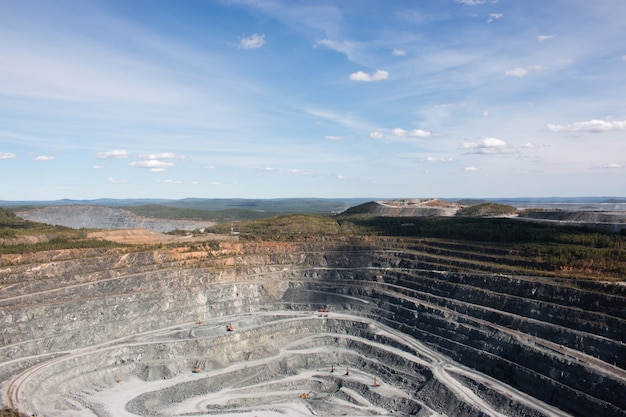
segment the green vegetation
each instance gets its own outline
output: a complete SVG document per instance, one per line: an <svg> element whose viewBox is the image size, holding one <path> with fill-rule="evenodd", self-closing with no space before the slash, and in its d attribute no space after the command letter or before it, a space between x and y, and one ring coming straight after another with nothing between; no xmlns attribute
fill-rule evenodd
<svg viewBox="0 0 626 417"><path fill-rule="evenodd" d="M54 226L25 220L16 216L13 211L4 208L0 208L0 238L12 238L23 235L43 234L52 233L60 233L73 231L72 229L61 226Z"/></svg>
<svg viewBox="0 0 626 417"><path fill-rule="evenodd" d="M623 279L626 274L626 236L602 231L550 224L526 222L508 218L450 217L437 218L427 217L369 217L343 215L334 217L303 215L286 215L273 218L239 223L217 225L208 230L213 233L239 233L242 239L253 240L275 240L290 241L318 237L363 236L376 236L436 239L487 253L492 252L496 256L507 257L506 253L514 254L507 262L516 262L546 271L573 271L574 275L603 275Z"/></svg>
<svg viewBox="0 0 626 417"><path fill-rule="evenodd" d="M461 208L456 215L461 216L486 217L505 216L517 214L517 210L515 207L507 205L495 203L483 203L481 204L473 205Z"/></svg>
<svg viewBox="0 0 626 417"><path fill-rule="evenodd" d="M219 233L223 234L232 232L237 233L244 239L255 240L294 240L303 238L328 236L329 237L337 236L354 235L358 228L350 222L343 222L331 217L314 215L298 214L292 214L288 215L283 215L272 218L240 223L224 224L217 225L208 229L212 233Z"/></svg>
<svg viewBox="0 0 626 417"><path fill-rule="evenodd" d="M0 254L21 254L42 251L72 249L103 248L123 247L127 245L106 240L81 238L80 236L71 236L67 237L54 237L49 240L44 242L11 244L0 244Z"/></svg>
<svg viewBox="0 0 626 417"><path fill-rule="evenodd" d="M397 237L436 241L443 245L467 248L469 255L452 254L453 263L456 256L464 262L479 253L492 257L491 264L520 265L522 274L527 267L545 272L562 271L572 276L610 277L623 280L626 275L626 235L548 223L537 223L505 218L460 216L436 218L432 217L383 217L342 214L334 217L322 215L290 214L241 222L231 221L208 228L207 232L219 234L238 234L242 240L259 240L292 241L311 239L364 236ZM0 243L0 254L14 254L59 249L126 247L126 245L103 240L89 239L84 231L26 221L17 217L10 210L0 209L0 238L14 238L13 244ZM477 206L481 213L501 213L510 207L490 203ZM26 239L18 240L28 234L44 238L34 240L40 243L26 243ZM219 242L203 243L212 248L219 248Z"/></svg>
<svg viewBox="0 0 626 417"><path fill-rule="evenodd" d="M38 242L32 243L18 243L8 244L0 241L0 254L18 254L49 250L70 249L97 248L122 247L126 245L103 240L86 238L84 230L76 230L61 226L54 226L25 220L18 217L11 211L6 209L0 208L0 239L16 239L27 236L39 236Z"/></svg>
<svg viewBox="0 0 626 417"><path fill-rule="evenodd" d="M172 219L200 220L220 223L255 220L293 213L325 215L341 212L354 205L363 202L363 199L305 199L296 198L292 199L214 199L184 200L136 206L135 205L125 206L123 208L138 215L149 217Z"/></svg>
<svg viewBox="0 0 626 417"><path fill-rule="evenodd" d="M425 237L468 242L486 242L497 248L505 247L520 253L523 257L537 264L545 264L547 268L555 270L569 270L605 274L622 279L626 276L626 235L589 229L541 223L525 222L513 219L501 218L412 218L388 217L352 219L351 221L368 233L387 236Z"/></svg>
<svg viewBox="0 0 626 417"><path fill-rule="evenodd" d="M180 220L193 220L210 221L218 223L237 221L245 221L276 216L279 213L271 212L266 212L248 209L235 208L231 209L214 210L210 211L201 209L172 207L163 205L150 204L150 205L123 207L127 210L141 216L156 218Z"/></svg>

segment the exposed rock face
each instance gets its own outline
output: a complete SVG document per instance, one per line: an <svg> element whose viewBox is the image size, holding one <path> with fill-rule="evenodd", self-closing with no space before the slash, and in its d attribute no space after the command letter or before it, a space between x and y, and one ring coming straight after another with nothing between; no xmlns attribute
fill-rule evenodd
<svg viewBox="0 0 626 417"><path fill-rule="evenodd" d="M578 211L556 210L534 210L523 213L523 217L531 220L555 222L576 225L605 228L615 232L626 229L626 212L594 211Z"/></svg>
<svg viewBox="0 0 626 417"><path fill-rule="evenodd" d="M454 216L461 207L459 204L438 199L398 199L396 200L376 201L360 205L347 210L347 214L365 213L378 216L408 216L412 217L419 216Z"/></svg>
<svg viewBox="0 0 626 417"><path fill-rule="evenodd" d="M48 416L280 415L555 416L626 416L626 322L626 288L617 284L587 283L583 289L559 280L449 270L420 251L414 239L379 238L291 243L253 243L223 242L219 250L179 248L120 254L111 251L81 256L81 252L53 254L58 260L6 264L0 271L0 377L3 403L29 413Z"/></svg>
<svg viewBox="0 0 626 417"><path fill-rule="evenodd" d="M158 219L138 216L129 211L119 208L94 206L76 205L72 206L46 207L15 213L20 217L27 220L55 225L59 225L78 229L83 228L106 229L131 229L142 228L158 232L166 232L174 230L192 230L210 226L216 223L207 221L175 220Z"/></svg>

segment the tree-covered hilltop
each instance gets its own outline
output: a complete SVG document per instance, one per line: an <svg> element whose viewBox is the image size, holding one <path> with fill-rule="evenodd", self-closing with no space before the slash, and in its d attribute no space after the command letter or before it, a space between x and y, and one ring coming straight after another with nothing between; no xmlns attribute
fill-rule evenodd
<svg viewBox="0 0 626 417"><path fill-rule="evenodd" d="M466 206L459 209L456 214L458 216L483 217L509 216L518 214L517 208L509 205L488 202L481 204Z"/></svg>

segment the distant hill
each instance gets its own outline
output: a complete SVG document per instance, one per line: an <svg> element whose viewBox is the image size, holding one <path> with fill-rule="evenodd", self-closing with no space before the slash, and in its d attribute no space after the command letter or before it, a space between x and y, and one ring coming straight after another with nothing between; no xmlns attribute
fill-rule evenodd
<svg viewBox="0 0 626 417"><path fill-rule="evenodd" d="M131 207L157 205L161 206L188 209L213 211L234 209L234 208L285 214L290 213L308 213L329 214L341 212L351 207L371 200L371 198L288 198L266 199L209 199L190 198L177 200L157 199L111 199L77 200L68 199L49 201L8 201L0 200L0 207L32 207L77 205L111 207Z"/></svg>
<svg viewBox="0 0 626 417"><path fill-rule="evenodd" d="M310 214L331 215L344 211L352 205L362 203L365 199L274 199L270 200L254 199L188 199L184 200L159 200L159 204L149 203L158 200L91 200L86 204L69 204L71 200L65 200L60 205L39 205L31 203L9 206L23 219L54 225L60 225L77 229L81 228L98 229L120 229L141 228L161 232L176 230L190 230L199 229L216 224L261 219L286 214ZM96 206L94 202L106 202L108 205Z"/></svg>
<svg viewBox="0 0 626 417"><path fill-rule="evenodd" d="M80 205L44 207L15 213L20 217L30 221L54 225L59 225L77 229L83 228L90 229L129 229L142 228L158 232L166 232L174 230L191 230L203 228L215 224L215 222L205 221L152 218L137 215L123 208Z"/></svg>
<svg viewBox="0 0 626 417"><path fill-rule="evenodd" d="M437 216L453 216L462 207L457 203L439 199L396 199L398 200L372 201L350 208L341 214L348 215L368 215L393 217L402 216L410 217Z"/></svg>

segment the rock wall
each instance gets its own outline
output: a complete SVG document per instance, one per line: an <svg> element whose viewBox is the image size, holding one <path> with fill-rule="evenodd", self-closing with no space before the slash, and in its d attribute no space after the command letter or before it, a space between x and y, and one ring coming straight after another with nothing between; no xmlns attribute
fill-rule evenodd
<svg viewBox="0 0 626 417"><path fill-rule="evenodd" d="M364 239L289 243L223 243L220 250L189 251L169 249L120 254L110 252L83 258L75 256L59 261L29 263L25 260L0 271L0 376L3 404L41 415L119 415L109 399L117 395L129 415L172 415L200 407L213 415L286 408L302 392L308 392L319 401L306 403L308 411L319 415L366 414L477 416L488 415L529 416L578 415L625 416L626 369L626 298L619 284L588 284L583 287L553 279L437 269L414 250L414 242L407 240ZM189 371L196 365L203 370L196 376ZM378 377L382 387L372 385L371 378Z"/></svg>

